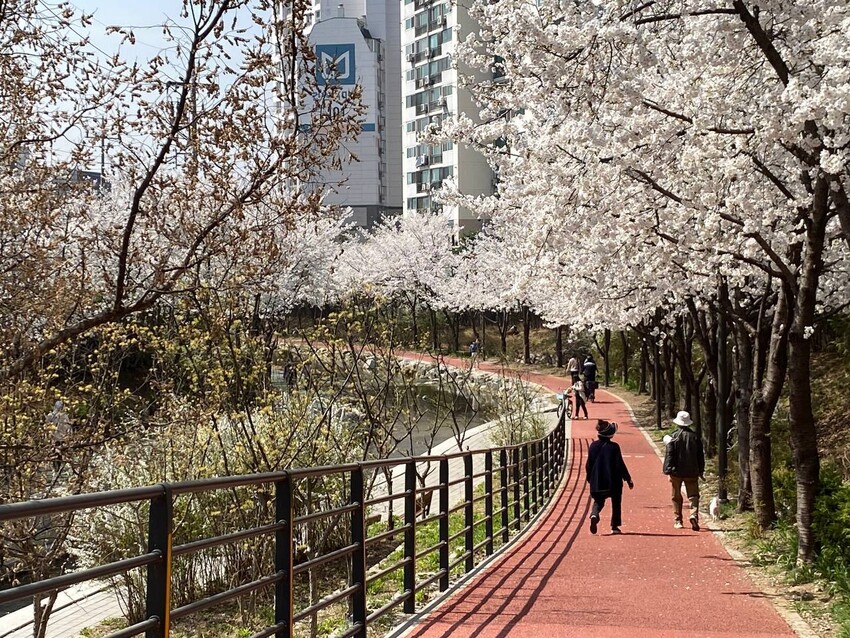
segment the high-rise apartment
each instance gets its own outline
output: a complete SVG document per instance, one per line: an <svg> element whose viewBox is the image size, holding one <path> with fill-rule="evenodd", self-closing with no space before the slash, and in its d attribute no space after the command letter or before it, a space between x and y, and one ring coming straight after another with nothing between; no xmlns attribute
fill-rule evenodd
<svg viewBox="0 0 850 638"><path fill-rule="evenodd" d="M458 86L457 71L452 68L452 56L459 34L469 33L477 27L462 3L448 0L403 0L402 58L403 133L404 201L405 212L441 212L447 215L457 234L469 235L480 230L483 221L463 207L440 205L432 195L447 177L454 176L462 192L473 195L493 193L493 175L483 155L471 149L448 143L438 145L422 144L421 135L432 124L437 124L457 113L476 114L477 109L469 92Z"/></svg>
<svg viewBox="0 0 850 638"><path fill-rule="evenodd" d="M323 173L319 187L330 190L325 202L352 207L354 221L368 229L383 217L400 214L402 209L401 114L400 6L398 0L349 0L339 1L315 0L309 41L315 46L319 66L332 66L335 71L332 80L343 88L362 86L362 99L366 112L361 134L356 142L346 142L341 150L342 169Z"/></svg>

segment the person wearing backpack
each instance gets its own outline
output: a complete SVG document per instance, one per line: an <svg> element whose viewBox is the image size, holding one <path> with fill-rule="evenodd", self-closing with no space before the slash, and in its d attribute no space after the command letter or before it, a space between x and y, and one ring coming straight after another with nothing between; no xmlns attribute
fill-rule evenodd
<svg viewBox="0 0 850 638"><path fill-rule="evenodd" d="M621 533L621 507L624 481L631 490L634 485L623 458L619 445L611 440L617 430L617 424L600 418L595 426L599 438L589 446L585 468L587 481L590 485L590 493L593 501L590 517L590 533L596 534L601 511L607 499L611 498L611 533L616 535Z"/></svg>
<svg viewBox="0 0 850 638"><path fill-rule="evenodd" d="M672 422L679 427L667 443L662 472L670 478L674 515L674 528L683 529L683 500L681 492L682 485L684 485L690 505L689 518L690 525L693 531L699 531L699 504L700 500L699 481L704 476L705 460L702 442L698 434L690 428L692 421L687 411L680 411Z"/></svg>

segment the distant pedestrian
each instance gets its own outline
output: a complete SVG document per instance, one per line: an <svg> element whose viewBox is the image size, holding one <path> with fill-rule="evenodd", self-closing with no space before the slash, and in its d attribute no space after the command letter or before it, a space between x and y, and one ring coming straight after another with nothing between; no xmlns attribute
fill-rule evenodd
<svg viewBox="0 0 850 638"><path fill-rule="evenodd" d="M579 417L579 410L584 411L584 419L588 419L588 414L586 406L586 402L585 391L583 382L579 379L574 383L572 387L568 389L568 394L572 393L575 400L575 408L573 412L577 420Z"/></svg>
<svg viewBox="0 0 850 638"><path fill-rule="evenodd" d="M596 534L601 511L607 499L611 498L611 526L612 534L620 534L622 522L621 510L624 481L632 490L634 485L623 458L619 445L611 440L617 430L617 423L599 419L596 428L598 439L590 445L586 465L586 479L590 486L590 493L593 501L590 517L590 532Z"/></svg>
<svg viewBox="0 0 850 638"><path fill-rule="evenodd" d="M683 501L681 489L684 484L690 506L689 517L691 528L695 531L699 531L699 504L700 500L699 481L704 476L705 460L702 442L698 434L690 428L692 421L687 411L680 411L673 421L679 428L671 437L667 444L663 468L664 474L670 477L674 516L674 528L679 529L683 528Z"/></svg>
<svg viewBox="0 0 850 638"><path fill-rule="evenodd" d="M470 360L470 370L476 366L480 367L479 359L480 347L480 343L477 337L469 346Z"/></svg>
<svg viewBox="0 0 850 638"><path fill-rule="evenodd" d="M582 370L584 377L586 395L590 401L595 401L595 390L598 386L596 382L597 366L592 355L588 355L583 365Z"/></svg>
<svg viewBox="0 0 850 638"><path fill-rule="evenodd" d="M578 359L574 356L570 358L570 359L567 365L567 369L571 377L573 385L579 380L579 366Z"/></svg>

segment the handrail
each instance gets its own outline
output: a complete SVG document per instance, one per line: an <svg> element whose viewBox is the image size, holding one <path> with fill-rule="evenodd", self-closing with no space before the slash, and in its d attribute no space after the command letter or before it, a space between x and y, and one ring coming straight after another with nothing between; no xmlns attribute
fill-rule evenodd
<svg viewBox="0 0 850 638"><path fill-rule="evenodd" d="M416 612L416 592L438 581L440 591L446 591L460 564L466 574L494 551L494 543L506 543L512 534L521 533L554 495L556 485L565 473L566 457L565 415L560 414L557 426L541 439L521 444L448 454L375 460L314 468L294 468L273 472L187 481L0 505L0 522L18 520L128 503L150 502L147 553L106 564L0 590L0 602L10 602L142 567L148 572L144 620L109 634L120 638L143 634L147 638L168 638L171 622L253 591L274 586L274 622L254 636L292 637L295 623L339 599L349 599L349 627L343 634L365 638L370 623L399 603L407 614ZM229 589L173 609L171 602L171 577L173 561L213 547L260 536L274 538L274 565L255 581L235 584ZM274 497L274 518L251 529L235 529L216 537L195 539L172 547L175 499L200 492L270 484ZM347 587L321 599L317 604L296 609L293 593L295 576L312 568L337 560L348 560L351 575ZM347 543L298 564L295 555L293 529L312 520L331 518L349 532ZM299 511L294 494L300 481L332 476L348 479L348 501L319 511ZM369 539L365 524L369 505L397 499L403 500L403 523ZM377 573L367 574L367 552L372 540L381 540L396 536L403 541L404 557ZM404 491L367 500L364 473L403 467L405 480ZM369 605L367 584L402 570L404 585L390 603ZM417 527L431 523L439 527L439 542L417 551ZM438 483L425 486L418 485L417 464L430 461L439 464ZM416 562L435 551L439 554L439 569L420 579ZM436 514L418 510L419 496L437 493ZM464 519L460 531L450 535L449 517L456 512ZM456 505L450 505L450 487L463 485L463 493ZM452 479L450 467L453 461L462 463L462 475ZM484 494L474 495L474 480L483 478ZM475 506L484 500L484 515L476 515ZM475 532L484 526L484 540L476 540ZM483 470L474 471L476 459L483 459ZM453 542L459 553L451 557Z"/></svg>

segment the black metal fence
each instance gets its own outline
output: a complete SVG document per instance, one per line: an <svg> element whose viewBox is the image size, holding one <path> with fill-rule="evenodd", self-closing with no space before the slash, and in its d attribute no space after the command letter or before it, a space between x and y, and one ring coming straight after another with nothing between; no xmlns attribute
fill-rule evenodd
<svg viewBox="0 0 850 638"><path fill-rule="evenodd" d="M168 638L172 623L254 592L273 587L274 622L250 638L292 637L295 624L338 602L347 601L348 627L340 636L365 638L370 625L400 605L405 613L416 612L417 593L436 584L442 592L449 587L451 576L461 570L465 574L494 552L494 543L507 543L511 535L520 532L551 498L564 471L566 455L565 419L561 414L557 427L542 439L520 445L439 456L373 461L353 464L201 480L62 497L0 506L0 523L125 503L149 502L147 553L0 591L0 604L55 592L74 585L115 576L143 567L146 571L145 619L108 635L104 638L127 638L144 634L148 638ZM172 609L172 569L175 558L265 535L274 537L274 571L266 576ZM174 502L184 495L223 489L263 486L273 491L275 520L265 525L173 546ZM345 559L351 568L348 586L314 604L297 609L294 594L294 578L305 571ZM348 544L307 560L296 561L293 531L303 524L333 517L346 520ZM348 497L343 505L322 511L299 513L294 495L298 481L334 475L347 481ZM405 489L366 500L365 493L369 473L404 465ZM403 500L403 523L369 537L366 525L368 509L396 500ZM367 552L376 543L403 536L403 558L377 571L367 572ZM403 589L379 607L369 601L369 584L402 569ZM417 528L437 520L440 541L430 547L417 547ZM417 464L429 461L438 464L438 485L418 486ZM439 570L420 579L416 563L435 551L439 555ZM438 493L439 511L421 518L423 502L430 502L434 492ZM450 535L450 517L462 514L464 523L461 530ZM463 500L451 506L450 489L463 485ZM450 462L463 461L463 474L453 478L450 473ZM451 555L450 545L463 537L463 551ZM475 544L475 530L484 525L484 539ZM483 500L484 514L476 519L475 513ZM483 492L476 494L475 484L483 479Z"/></svg>

